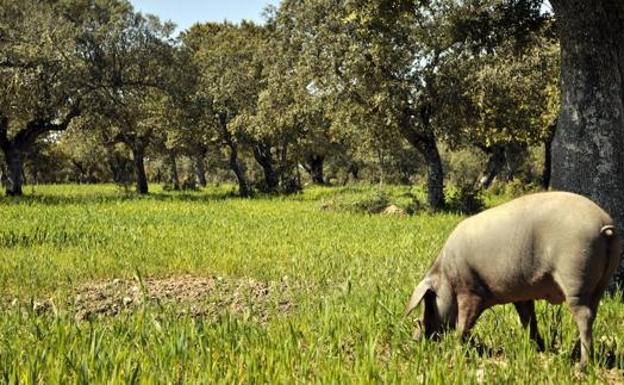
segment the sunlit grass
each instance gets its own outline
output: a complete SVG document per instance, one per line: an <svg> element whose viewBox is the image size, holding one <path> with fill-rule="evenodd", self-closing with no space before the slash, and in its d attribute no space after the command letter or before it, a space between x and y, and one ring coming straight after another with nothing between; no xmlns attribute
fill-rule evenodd
<svg viewBox="0 0 624 385"><path fill-rule="evenodd" d="M485 313L475 329L476 346L461 344L453 334L437 342L411 340L413 322L402 316L406 301L454 226L463 218L450 214L424 214L408 217L391 217L321 210L321 201L336 194L368 194L371 187L311 188L303 194L285 198L258 197L252 201L230 197L231 185L185 194L158 192L147 198L121 193L115 186L46 186L35 189L35 196L0 200L0 291L4 298L0 318L0 383L118 383L426 383L430 384L513 383L542 384L599 383L623 378L624 313L620 299L605 299L595 327L596 351L606 351L584 376L579 375L570 357L577 334L566 309L539 304L540 329L554 348L548 353L537 353L521 327L512 306L497 307ZM182 317L175 306L147 305L136 312L89 322L75 320L66 299L75 288L89 281L120 278L177 276L184 274L252 279L269 282L290 281L294 306L289 312L274 311L265 323L242 314L225 311L215 317ZM29 301L52 299L57 311L39 315L30 309ZM399 199L411 189L393 186L388 192Z"/></svg>

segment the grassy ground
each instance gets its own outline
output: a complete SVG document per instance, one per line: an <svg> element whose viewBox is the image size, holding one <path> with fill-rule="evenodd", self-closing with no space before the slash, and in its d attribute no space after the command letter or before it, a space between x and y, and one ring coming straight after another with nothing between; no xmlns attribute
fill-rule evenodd
<svg viewBox="0 0 624 385"><path fill-rule="evenodd" d="M332 189L315 187L296 197L243 200L228 197L229 187L188 194L158 192L147 198L121 195L114 186L52 186L37 188L33 197L0 200L0 383L46 384L181 383L409 383L448 384L506 383L549 384L621 382L624 365L624 307L620 298L605 298L594 329L599 360L581 376L570 359L577 333L565 307L537 305L541 330L552 350L538 354L521 328L513 307L503 306L486 311L475 328L475 345L460 344L453 334L438 342L410 340L414 321L402 317L405 302L461 216L446 214L391 217L330 210L327 201L371 194L368 188ZM220 299L202 298L213 310L199 315L179 310L188 303L148 301L117 316L104 316L86 320L77 320L73 299L77 289L92 282L109 282L115 279L140 282L150 279L188 276L204 277L231 282L263 282L263 302L245 286L219 292ZM408 188L390 188L390 195L403 199ZM242 298L234 308L226 297L228 293ZM281 308L279 301L286 294L290 306ZM504 198L492 197L489 202L499 202Z"/></svg>

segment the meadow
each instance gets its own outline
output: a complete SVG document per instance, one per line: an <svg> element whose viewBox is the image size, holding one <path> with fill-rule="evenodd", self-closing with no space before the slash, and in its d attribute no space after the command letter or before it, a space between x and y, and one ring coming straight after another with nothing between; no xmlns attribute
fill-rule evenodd
<svg viewBox="0 0 624 385"><path fill-rule="evenodd" d="M565 307L538 303L539 327L550 349L540 354L521 327L513 306L502 306L486 311L476 326L472 344L461 344L454 333L437 342L411 340L416 319L402 316L406 301L455 225L462 219L461 215L420 213L412 216L385 216L331 209L335 200L354 200L371 193L372 187L309 188L302 194L286 197L232 198L229 185L191 193L155 192L147 198L123 194L114 186L39 186L22 198L0 198L0 384L99 384L206 383L239 384L256 383L289 384L297 383L514 384L618 383L624 381L624 306L620 295L604 298L594 329L597 358L584 375L577 370L571 354L578 334ZM389 187L388 194L401 202L411 190L407 187ZM501 196L488 198L490 206L510 198ZM120 298L105 298L120 291Z"/></svg>

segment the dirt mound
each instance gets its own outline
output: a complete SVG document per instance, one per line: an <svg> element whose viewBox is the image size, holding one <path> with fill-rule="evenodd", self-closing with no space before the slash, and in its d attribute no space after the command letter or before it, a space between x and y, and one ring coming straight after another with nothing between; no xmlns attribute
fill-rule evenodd
<svg viewBox="0 0 624 385"><path fill-rule="evenodd" d="M394 216L405 216L406 212L400 207L396 205L390 205L384 209L382 213L383 215Z"/></svg>
<svg viewBox="0 0 624 385"><path fill-rule="evenodd" d="M217 316L226 312L243 315L264 322L273 314L288 312L293 306L290 296L289 282L286 277L278 282L262 282L249 279L241 279L214 277L181 276L162 279L150 278L142 280L135 279L131 280L115 279L110 281L92 282L78 287L67 301L69 311L74 313L76 320L90 320L130 313L149 305L173 308L180 316L187 315L201 317ZM56 312L56 306L52 300L33 303L33 310L40 314Z"/></svg>

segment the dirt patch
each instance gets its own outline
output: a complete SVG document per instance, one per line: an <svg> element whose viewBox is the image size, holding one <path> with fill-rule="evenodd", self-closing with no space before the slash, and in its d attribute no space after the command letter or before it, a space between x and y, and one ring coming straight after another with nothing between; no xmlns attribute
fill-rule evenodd
<svg viewBox="0 0 624 385"><path fill-rule="evenodd" d="M150 278L142 280L134 279L130 280L120 279L88 283L75 289L66 301L67 307L77 320L91 320L131 313L150 305L174 310L179 316L212 317L228 312L265 322L273 315L288 312L293 308L289 283L286 277L277 282L263 282L250 279L241 279L214 277L181 276L162 279ZM58 311L54 300L34 301L31 308L39 315Z"/></svg>
<svg viewBox="0 0 624 385"><path fill-rule="evenodd" d="M390 205L383 210L382 215L393 216L405 216L406 214L405 210L404 210L400 207L396 205Z"/></svg>

